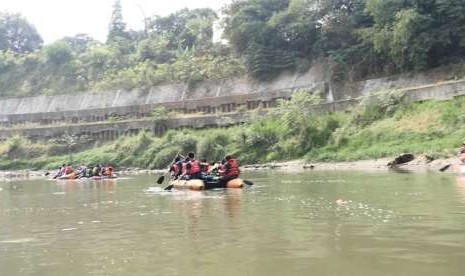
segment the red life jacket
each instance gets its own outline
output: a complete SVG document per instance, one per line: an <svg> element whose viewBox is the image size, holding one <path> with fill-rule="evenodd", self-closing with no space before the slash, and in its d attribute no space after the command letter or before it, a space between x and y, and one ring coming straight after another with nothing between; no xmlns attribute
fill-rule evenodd
<svg viewBox="0 0 465 276"><path fill-rule="evenodd" d="M231 159L227 161L228 167L226 173L225 171L225 176L230 177L238 177L240 173L239 167L237 162L235 159Z"/></svg>
<svg viewBox="0 0 465 276"><path fill-rule="evenodd" d="M109 167L106 167L104 172L103 175L106 176L112 176L113 168L111 166L107 166Z"/></svg>
<svg viewBox="0 0 465 276"><path fill-rule="evenodd" d="M200 166L200 162L194 159L194 160L189 161L190 167L189 172L188 170L188 175L193 175L201 172Z"/></svg>

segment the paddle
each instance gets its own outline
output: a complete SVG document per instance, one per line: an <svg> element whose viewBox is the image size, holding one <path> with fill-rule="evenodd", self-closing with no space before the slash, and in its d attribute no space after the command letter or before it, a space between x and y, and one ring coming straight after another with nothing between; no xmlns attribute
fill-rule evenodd
<svg viewBox="0 0 465 276"><path fill-rule="evenodd" d="M253 186L255 184L251 181L247 180L243 180L244 183L249 186Z"/></svg>
<svg viewBox="0 0 465 276"><path fill-rule="evenodd" d="M444 166L439 169L439 171L443 172L449 169L452 165L453 164L448 164Z"/></svg>
<svg viewBox="0 0 465 276"><path fill-rule="evenodd" d="M164 182L165 176L167 173L165 173L165 174L161 176L157 179L156 183L160 185Z"/></svg>
<svg viewBox="0 0 465 276"><path fill-rule="evenodd" d="M180 156L178 157L183 157L183 156L179 154L181 153L177 153L175 157L174 159L173 157L173 162L170 163L167 169L167 173L166 171L165 174L161 176L157 179L156 183L160 185L164 182L166 176L170 171L169 172L171 165L172 167L172 164L176 158L176 157Z"/></svg>
<svg viewBox="0 0 465 276"><path fill-rule="evenodd" d="M171 191L173 189L174 185L175 184L171 184L169 185L163 190L167 191Z"/></svg>

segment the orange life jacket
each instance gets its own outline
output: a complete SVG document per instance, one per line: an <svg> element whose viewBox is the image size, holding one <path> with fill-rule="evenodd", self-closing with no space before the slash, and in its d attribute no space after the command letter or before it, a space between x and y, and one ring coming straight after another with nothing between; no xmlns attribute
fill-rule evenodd
<svg viewBox="0 0 465 276"><path fill-rule="evenodd" d="M103 175L106 176L112 176L113 168L111 166L107 166L109 167L106 167L104 172Z"/></svg>
<svg viewBox="0 0 465 276"><path fill-rule="evenodd" d="M239 167L237 162L235 159L231 159L227 161L228 166L226 172L225 171L225 176L230 177L238 177L240 173Z"/></svg>
<svg viewBox="0 0 465 276"><path fill-rule="evenodd" d="M189 175L193 175L201 172L200 163L200 162L194 159L194 160L189 161L190 167L189 171L188 172Z"/></svg>

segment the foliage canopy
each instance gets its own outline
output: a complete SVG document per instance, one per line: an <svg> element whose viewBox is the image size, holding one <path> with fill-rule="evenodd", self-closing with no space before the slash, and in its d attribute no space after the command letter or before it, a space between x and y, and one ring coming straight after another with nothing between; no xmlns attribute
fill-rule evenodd
<svg viewBox="0 0 465 276"><path fill-rule="evenodd" d="M44 94L73 93L80 90L147 89L159 84L171 82L195 82L208 79L217 80L247 74L259 80L268 80L287 70L306 71L312 63L322 60L329 61L332 81L353 81L381 75L432 68L440 65L464 61L465 53L465 0L236 0L224 8L221 17L210 9L183 9L165 17L155 16L144 18L145 30L129 30L122 16L123 8L119 0L115 0L106 43L101 43L84 34L64 38L45 47L37 30L24 18L18 14L0 13L0 96L18 96ZM224 35L229 41L228 45L213 43L214 24L220 20L224 29Z"/></svg>

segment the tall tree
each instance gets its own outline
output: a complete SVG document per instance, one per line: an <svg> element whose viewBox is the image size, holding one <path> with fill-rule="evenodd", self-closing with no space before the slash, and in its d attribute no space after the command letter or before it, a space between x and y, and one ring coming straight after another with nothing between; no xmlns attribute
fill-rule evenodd
<svg viewBox="0 0 465 276"><path fill-rule="evenodd" d="M17 53L27 53L32 52L42 47L43 41L41 37L34 26L30 24L27 20L20 15L16 14L4 13L0 12L0 51L7 50Z"/></svg>
<svg viewBox="0 0 465 276"><path fill-rule="evenodd" d="M123 19L121 0L116 0L115 1L109 26L109 31L107 39L107 42L112 42L119 39L123 38L127 38L128 35L126 31L126 24Z"/></svg>
<svg viewBox="0 0 465 276"><path fill-rule="evenodd" d="M84 53L91 47L93 46L97 46L101 43L89 36L89 35L81 33L71 37L65 37L60 40L62 41L69 45L73 51L79 54Z"/></svg>
<svg viewBox="0 0 465 276"><path fill-rule="evenodd" d="M149 20L148 25L148 29L152 36L164 36L168 41L168 48L173 50L190 48L195 47L204 47L208 46L212 43L213 31L213 23L217 18L216 12L208 8L204 9L184 9L165 17L156 17Z"/></svg>

